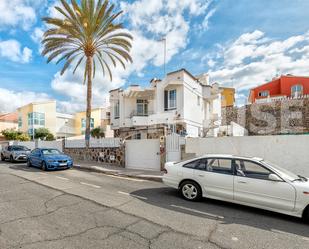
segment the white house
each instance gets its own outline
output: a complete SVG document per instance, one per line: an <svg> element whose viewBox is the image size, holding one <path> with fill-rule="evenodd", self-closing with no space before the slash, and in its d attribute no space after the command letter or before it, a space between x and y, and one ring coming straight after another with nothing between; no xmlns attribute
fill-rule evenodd
<svg viewBox="0 0 309 249"><path fill-rule="evenodd" d="M217 84L210 85L208 75L204 74L196 77L190 74L185 68L177 71L169 73L163 80L153 79L148 88L142 88L137 85L132 85L126 89L117 89L110 91L111 115L111 126L117 136L131 138L157 138L170 132L174 132L181 135L193 137L204 136L216 136L220 125L221 113L221 97L220 90Z"/></svg>

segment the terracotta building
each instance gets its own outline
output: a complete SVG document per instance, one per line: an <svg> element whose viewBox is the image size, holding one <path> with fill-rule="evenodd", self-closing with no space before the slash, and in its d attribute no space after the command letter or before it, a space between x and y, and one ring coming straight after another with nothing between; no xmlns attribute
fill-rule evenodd
<svg viewBox="0 0 309 249"><path fill-rule="evenodd" d="M309 77L301 76L287 75L283 75L278 78L276 78L271 81L250 90L249 99L248 98L249 103L261 103L266 102L269 100L280 99L284 97L290 97L294 98L309 94Z"/></svg>

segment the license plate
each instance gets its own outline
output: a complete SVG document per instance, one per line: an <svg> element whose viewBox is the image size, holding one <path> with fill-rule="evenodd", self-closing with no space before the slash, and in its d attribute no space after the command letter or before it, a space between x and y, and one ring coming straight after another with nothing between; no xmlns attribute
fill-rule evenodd
<svg viewBox="0 0 309 249"><path fill-rule="evenodd" d="M59 166L67 166L67 163L59 163Z"/></svg>

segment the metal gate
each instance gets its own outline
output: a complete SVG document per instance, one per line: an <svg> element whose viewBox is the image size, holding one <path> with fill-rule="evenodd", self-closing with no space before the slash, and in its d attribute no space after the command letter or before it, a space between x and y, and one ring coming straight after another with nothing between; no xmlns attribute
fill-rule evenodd
<svg viewBox="0 0 309 249"><path fill-rule="evenodd" d="M126 143L126 149L125 153L126 157L126 168L133 169L138 169L149 170L160 171L160 143L159 139L144 139L142 140L127 140Z"/></svg>
<svg viewBox="0 0 309 249"><path fill-rule="evenodd" d="M175 133L173 133L171 134L166 136L166 160L167 162L171 162L180 161L181 159L181 145L184 144L185 144L185 138Z"/></svg>

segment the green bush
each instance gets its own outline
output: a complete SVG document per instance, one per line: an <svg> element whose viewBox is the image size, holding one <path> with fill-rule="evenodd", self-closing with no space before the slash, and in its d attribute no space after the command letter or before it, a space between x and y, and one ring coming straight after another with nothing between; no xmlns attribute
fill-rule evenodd
<svg viewBox="0 0 309 249"><path fill-rule="evenodd" d="M13 140L26 141L30 141L30 138L28 134L22 133L22 132L11 129L6 129L1 132L3 136L4 136L6 140Z"/></svg>
<svg viewBox="0 0 309 249"><path fill-rule="evenodd" d="M54 135L50 133L46 136L45 140L48 141L54 141L55 139Z"/></svg>
<svg viewBox="0 0 309 249"><path fill-rule="evenodd" d="M92 129L91 132L91 136L95 138L103 138L105 137L105 133L104 130L99 127Z"/></svg>

